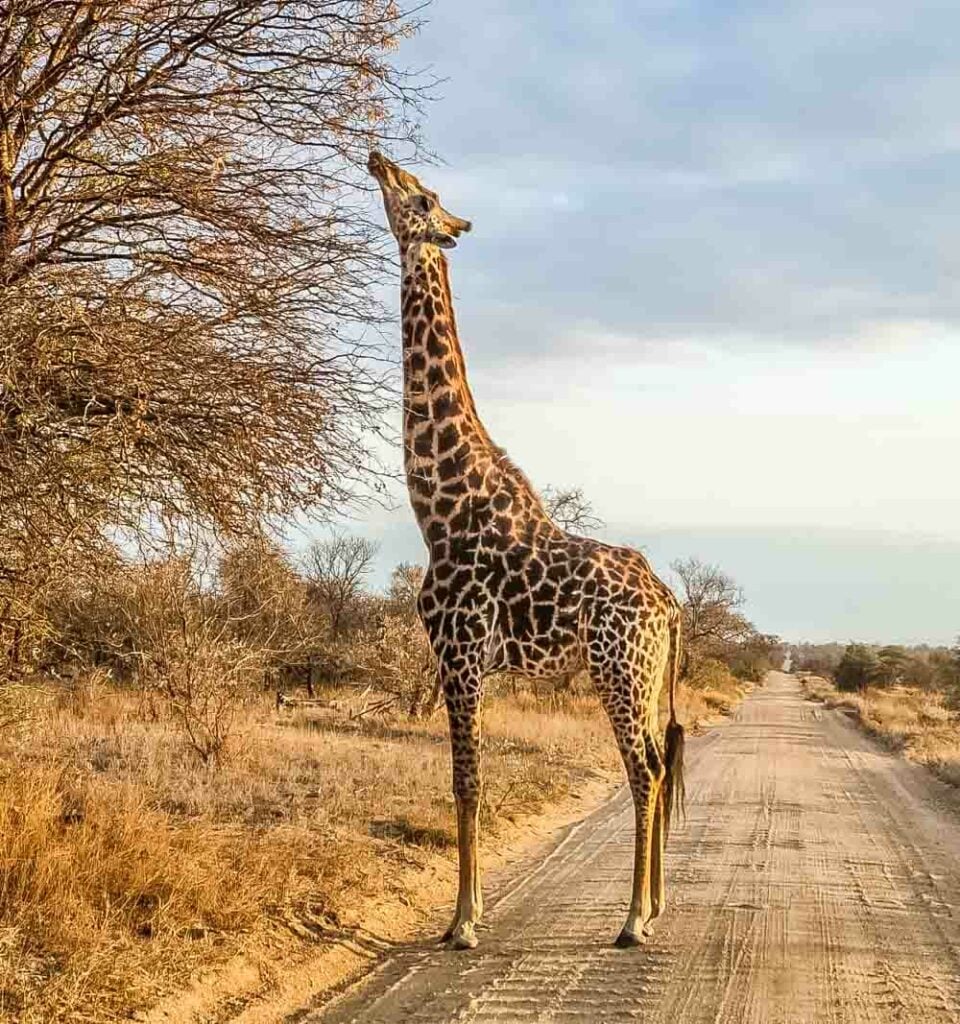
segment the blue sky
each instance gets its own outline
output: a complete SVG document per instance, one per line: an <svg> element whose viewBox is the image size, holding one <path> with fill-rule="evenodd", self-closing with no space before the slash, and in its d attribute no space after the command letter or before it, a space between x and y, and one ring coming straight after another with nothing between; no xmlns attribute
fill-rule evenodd
<svg viewBox="0 0 960 1024"><path fill-rule="evenodd" d="M425 138L443 163L418 169L450 209L476 225L451 256L453 285L471 381L488 428L538 484L582 485L608 524L605 537L644 546L659 568L689 553L720 564L743 584L757 626L790 637L946 642L960 631L960 414L956 400L960 371L960 123L955 110L960 87L960 10L947 3L579 3L436 0L419 35L398 54L398 62L443 78L427 111ZM391 562L423 553L401 490L398 509L353 525L382 540L381 578Z"/></svg>

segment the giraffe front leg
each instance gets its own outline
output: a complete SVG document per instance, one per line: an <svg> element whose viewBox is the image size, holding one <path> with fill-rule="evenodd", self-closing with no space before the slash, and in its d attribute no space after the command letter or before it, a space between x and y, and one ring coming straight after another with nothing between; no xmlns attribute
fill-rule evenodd
<svg viewBox="0 0 960 1024"><path fill-rule="evenodd" d="M459 872L458 895L453 919L441 941L451 943L454 948L464 949L475 948L478 943L475 928L483 912L478 853L478 828L479 800L456 796L457 810Z"/></svg>
<svg viewBox="0 0 960 1024"><path fill-rule="evenodd" d="M449 719L453 773L453 789L456 802L459 868L458 896L453 921L441 940L451 942L454 948L474 948L477 944L475 929L483 910L478 850L478 822L482 783L481 776L479 708L480 700L480 681L479 676L465 680L461 677L443 681Z"/></svg>

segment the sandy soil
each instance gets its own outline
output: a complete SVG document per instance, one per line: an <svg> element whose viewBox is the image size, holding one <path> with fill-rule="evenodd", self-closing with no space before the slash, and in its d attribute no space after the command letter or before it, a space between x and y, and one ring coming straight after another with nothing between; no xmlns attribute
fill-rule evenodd
<svg viewBox="0 0 960 1024"><path fill-rule="evenodd" d="M667 851L671 905L651 942L639 949L620 951L610 945L625 914L632 849L632 811L623 793L572 830L539 867L509 885L489 911L478 950L458 955L428 943L400 948L385 958L378 970L323 1009L305 1009L287 1018L300 1024L427 1022L713 1022L859 1022L960 1022L960 822L953 794L925 772L879 749L842 716L805 701L793 679L774 672L727 725L690 744L688 763L688 821L677 829Z"/></svg>

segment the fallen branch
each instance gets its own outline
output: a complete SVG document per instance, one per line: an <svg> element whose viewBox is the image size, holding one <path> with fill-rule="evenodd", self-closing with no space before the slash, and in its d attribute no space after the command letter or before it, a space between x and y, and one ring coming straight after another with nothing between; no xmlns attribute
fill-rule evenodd
<svg viewBox="0 0 960 1024"><path fill-rule="evenodd" d="M317 698L299 698L291 697L277 690L276 697L276 707L278 711L287 708L318 707L337 709L340 705L340 701L333 701Z"/></svg>
<svg viewBox="0 0 960 1024"><path fill-rule="evenodd" d="M361 718L368 714L376 713L387 709L397 703L399 699L399 695L394 695L375 702L369 705L364 705L361 709L350 716L353 721Z"/></svg>

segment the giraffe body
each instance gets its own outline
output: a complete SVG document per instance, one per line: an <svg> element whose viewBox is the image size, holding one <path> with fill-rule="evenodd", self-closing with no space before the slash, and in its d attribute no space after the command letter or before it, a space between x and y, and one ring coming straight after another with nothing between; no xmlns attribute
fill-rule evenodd
<svg viewBox="0 0 960 1024"><path fill-rule="evenodd" d="M505 670L541 678L586 667L610 719L627 772L636 807L637 837L632 900L618 945L635 945L664 907L663 847L674 797L682 791L683 731L673 715L673 691L680 654L680 609L676 599L639 552L568 534L553 523L526 477L491 440L475 409L458 340L444 249L471 225L442 209L436 196L412 176L375 152L368 166L382 189L388 220L400 246L402 269L401 302L403 331L405 467L411 503L430 555L417 607L437 658L450 726L460 862L458 905L446 937L462 948L476 945L475 927L482 910L477 844L477 820L481 793L480 714L483 676ZM665 674L670 673L670 724L662 744L656 714Z"/></svg>

